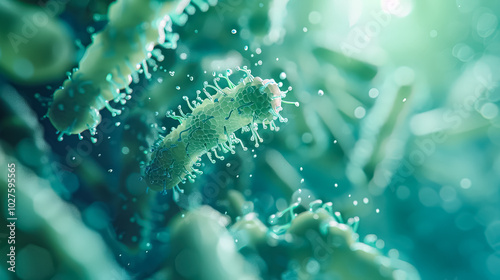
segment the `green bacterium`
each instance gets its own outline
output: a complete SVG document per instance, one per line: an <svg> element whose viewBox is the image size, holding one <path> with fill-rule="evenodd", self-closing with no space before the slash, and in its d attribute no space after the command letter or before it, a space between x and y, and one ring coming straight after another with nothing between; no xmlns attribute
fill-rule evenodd
<svg viewBox="0 0 500 280"><path fill-rule="evenodd" d="M227 74L214 80L215 86L205 84L203 91L208 98L201 99L198 92L197 99L191 103L187 97L184 97L192 113L184 113L179 105L180 116L170 111L167 115L180 121L180 125L169 134L157 142L152 149L151 160L145 169L145 180L151 189L159 191L165 191L185 182L186 178L191 181L203 172L193 167L205 153L211 162L215 162L212 155L221 160L225 158L216 152L218 151L235 153L235 145L241 145L244 150L248 150L234 132L240 129L244 132L250 131L252 134L251 139L257 147L263 141L258 132L258 123L262 123L264 130L269 126L271 130L278 130L275 120L282 122L288 121L278 113L282 110L281 103L298 104L281 100L286 96L286 92L282 92L275 81L271 79L264 80L259 77L253 77L247 68L237 69L246 72L246 77L237 85L233 84L229 79ZM216 83L221 77L226 79L229 86L223 89ZM209 88L216 91L212 96L207 90Z"/></svg>

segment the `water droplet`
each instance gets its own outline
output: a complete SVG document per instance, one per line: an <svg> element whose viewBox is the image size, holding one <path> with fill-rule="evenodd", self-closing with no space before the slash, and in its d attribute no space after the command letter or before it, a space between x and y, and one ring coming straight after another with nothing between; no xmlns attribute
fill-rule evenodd
<svg viewBox="0 0 500 280"><path fill-rule="evenodd" d="M180 86L176 86L176 90L180 90Z"/></svg>
<svg viewBox="0 0 500 280"><path fill-rule="evenodd" d="M369 200L369 199L365 197L364 199L363 197L363 202L364 204L368 204Z"/></svg>
<svg viewBox="0 0 500 280"><path fill-rule="evenodd" d="M304 179L301 179L300 183L301 181L301 184L304 183Z"/></svg>
<svg viewBox="0 0 500 280"><path fill-rule="evenodd" d="M286 78L287 76L285 72L281 72L279 76L281 80L287 79Z"/></svg>
<svg viewBox="0 0 500 280"><path fill-rule="evenodd" d="M113 169L108 169L108 173L112 173L113 171Z"/></svg>
<svg viewBox="0 0 500 280"><path fill-rule="evenodd" d="M472 183L470 179L468 178L463 178L460 182L460 186L464 189L469 189L472 185Z"/></svg>
<svg viewBox="0 0 500 280"><path fill-rule="evenodd" d="M232 29L231 32L232 34L236 34L237 32L237 30L236 29Z"/></svg>
<svg viewBox="0 0 500 280"><path fill-rule="evenodd" d="M308 30L308 28L307 27L303 27L303 32L307 32Z"/></svg>
<svg viewBox="0 0 500 280"><path fill-rule="evenodd" d="M376 211L376 213L379 213L380 211L381 210L377 208Z"/></svg>
<svg viewBox="0 0 500 280"><path fill-rule="evenodd" d="M337 188L338 186L337 182L336 184L335 182L334 187Z"/></svg>
<svg viewBox="0 0 500 280"><path fill-rule="evenodd" d="M362 119L366 114L366 110L362 106L358 106L354 111L354 116L358 119Z"/></svg>
<svg viewBox="0 0 500 280"><path fill-rule="evenodd" d="M324 91L320 89L319 91L318 89L318 94L319 96L323 96L324 95Z"/></svg>
<svg viewBox="0 0 500 280"><path fill-rule="evenodd" d="M255 54L261 54L262 51L261 48L257 48L255 52L257 53Z"/></svg>
<svg viewBox="0 0 500 280"><path fill-rule="evenodd" d="M300 171L303 171L303 167L300 167Z"/></svg>
<svg viewBox="0 0 500 280"><path fill-rule="evenodd" d="M353 203L354 206L357 206L358 205L358 201L356 200L354 200Z"/></svg>
<svg viewBox="0 0 500 280"><path fill-rule="evenodd" d="M247 51L249 50L247 49L249 49L247 45L245 47L244 45L244 50Z"/></svg>
<svg viewBox="0 0 500 280"><path fill-rule="evenodd" d="M368 93L370 98L374 98L378 97L379 93L379 90L375 88L371 88L373 89L370 89Z"/></svg>

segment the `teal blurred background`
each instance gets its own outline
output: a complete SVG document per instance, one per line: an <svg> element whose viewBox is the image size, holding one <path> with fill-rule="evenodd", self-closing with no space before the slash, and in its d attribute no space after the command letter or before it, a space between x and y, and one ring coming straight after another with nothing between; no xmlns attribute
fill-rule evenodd
<svg viewBox="0 0 500 280"><path fill-rule="evenodd" d="M358 232L361 239L372 233L382 240L374 245L382 254L398 258L413 265L423 279L500 279L500 125L499 104L500 60L499 1L331 0L285 0L263 1L222 0L205 12L196 11L183 26L173 26L179 37L177 49L155 48L164 55L164 61L150 58L151 78L147 79L141 68L132 86L134 91L121 116L114 117L103 111L103 123L98 128L98 143L92 144L87 131L81 141L77 136L67 136L60 143L50 122L43 118L52 95L80 60L93 34L105 26L107 8L111 1L6 1L0 2L0 116L1 164L14 161L18 164L18 270L33 268L17 274L20 279L167 279L175 261L169 260L170 237L167 233L173 217L207 205L234 219L231 196L235 190L245 200L243 213L255 212L265 224L269 216L285 209L299 198L304 208L317 198L332 204L345 217L360 217ZM255 76L274 79L282 85L282 90L292 87L286 100L300 102L300 107L285 104L283 114L289 122L280 124L280 132L260 131L265 142L253 150L249 134L238 134L251 149L237 152L214 164L205 159L201 168L206 174L181 187L185 190L176 204L172 194L146 193L146 185L140 180L141 168L148 159L148 147L178 124L164 115L181 104L186 109L182 96L194 97L205 81L212 83L213 74L247 65ZM5 268L5 239L1 239L0 279L15 279ZM262 277L268 279L287 279L262 256L269 266ZM6 215L6 192L2 190L2 214Z"/></svg>

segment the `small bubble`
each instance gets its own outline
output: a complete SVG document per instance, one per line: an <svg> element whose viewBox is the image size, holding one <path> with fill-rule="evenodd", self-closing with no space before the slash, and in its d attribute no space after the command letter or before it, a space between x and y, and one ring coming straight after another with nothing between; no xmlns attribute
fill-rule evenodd
<svg viewBox="0 0 500 280"><path fill-rule="evenodd" d="M362 119L366 114L366 109L361 106L357 106L359 107L355 108L354 112L354 116L358 119Z"/></svg>
<svg viewBox="0 0 500 280"><path fill-rule="evenodd" d="M175 71L169 71L170 76L174 76L175 75Z"/></svg>
<svg viewBox="0 0 500 280"><path fill-rule="evenodd" d="M406 102L407 99L405 97L402 101L402 102Z"/></svg>
<svg viewBox="0 0 500 280"><path fill-rule="evenodd" d="M113 169L108 169L108 173L112 173L113 171Z"/></svg>
<svg viewBox="0 0 500 280"><path fill-rule="evenodd" d="M302 183L300 184L304 183L304 179L301 179L300 183Z"/></svg>
<svg viewBox="0 0 500 280"><path fill-rule="evenodd" d="M300 167L300 171L303 171L303 167Z"/></svg>
<svg viewBox="0 0 500 280"><path fill-rule="evenodd" d="M307 27L303 27L303 32L307 32L308 30L308 28Z"/></svg>
<svg viewBox="0 0 500 280"><path fill-rule="evenodd" d="M334 140L333 143L336 144L337 144L337 140Z"/></svg>
<svg viewBox="0 0 500 280"><path fill-rule="evenodd" d="M255 54L261 54L262 51L261 48L257 48L255 52L257 53Z"/></svg>
<svg viewBox="0 0 500 280"><path fill-rule="evenodd" d="M186 60L187 58L187 54L185 53L181 53L180 56L181 61L182 60Z"/></svg>
<svg viewBox="0 0 500 280"><path fill-rule="evenodd" d="M338 186L337 182L336 184L335 182L334 187L337 188Z"/></svg>
<svg viewBox="0 0 500 280"><path fill-rule="evenodd" d="M176 86L176 90L180 90L180 86Z"/></svg>
<svg viewBox="0 0 500 280"><path fill-rule="evenodd" d="M251 173L249 176L250 178L254 176L252 175Z"/></svg>
<svg viewBox="0 0 500 280"><path fill-rule="evenodd" d="M248 51L249 47L246 45L245 47L244 45L244 50L247 51Z"/></svg>
<svg viewBox="0 0 500 280"><path fill-rule="evenodd" d="M472 183L470 179L468 178L463 178L460 182L460 186L464 189L469 189L472 185Z"/></svg>
<svg viewBox="0 0 500 280"><path fill-rule="evenodd" d="M263 61L262 63L262 60L260 60L256 63L259 65L262 65Z"/></svg>
<svg viewBox="0 0 500 280"><path fill-rule="evenodd" d="M319 91L318 89L318 94L319 96L323 96L324 95L324 91L320 89Z"/></svg>
<svg viewBox="0 0 500 280"><path fill-rule="evenodd" d="M373 89L370 89L368 93L370 98L374 98L378 97L379 93L379 90L375 88L371 88Z"/></svg>
<svg viewBox="0 0 500 280"><path fill-rule="evenodd" d="M227 162L226 167L230 167L231 165L232 164L228 163Z"/></svg>
<svg viewBox="0 0 500 280"><path fill-rule="evenodd" d="M363 197L363 202L364 204L368 204L369 203L369 199L365 197L364 199Z"/></svg>
<svg viewBox="0 0 500 280"><path fill-rule="evenodd" d="M380 211L381 210L377 208L376 211L376 213L379 213Z"/></svg>
<svg viewBox="0 0 500 280"><path fill-rule="evenodd" d="M232 34L236 34L237 32L237 30L236 29L232 29L231 32Z"/></svg>
<svg viewBox="0 0 500 280"><path fill-rule="evenodd" d="M286 78L287 76L285 72L281 72L279 76L281 80L287 79Z"/></svg>
<svg viewBox="0 0 500 280"><path fill-rule="evenodd" d="M358 205L358 201L356 200L354 200L353 203L354 206L357 206Z"/></svg>

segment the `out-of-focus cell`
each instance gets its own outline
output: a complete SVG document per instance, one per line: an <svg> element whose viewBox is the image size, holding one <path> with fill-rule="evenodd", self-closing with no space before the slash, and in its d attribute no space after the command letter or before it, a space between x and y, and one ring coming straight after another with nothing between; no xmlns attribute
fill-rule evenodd
<svg viewBox="0 0 500 280"><path fill-rule="evenodd" d="M0 42L0 70L12 79L19 82L35 84L61 78L74 61L75 49L69 28L58 18L58 14L65 9L65 1L49 1L43 6L32 6L16 1L7 0L0 3Z"/></svg>
<svg viewBox="0 0 500 280"><path fill-rule="evenodd" d="M47 249L31 244L19 250L17 258L17 274L20 279L27 280L38 280L45 279L53 274L55 269L52 257L50 253Z"/></svg>

